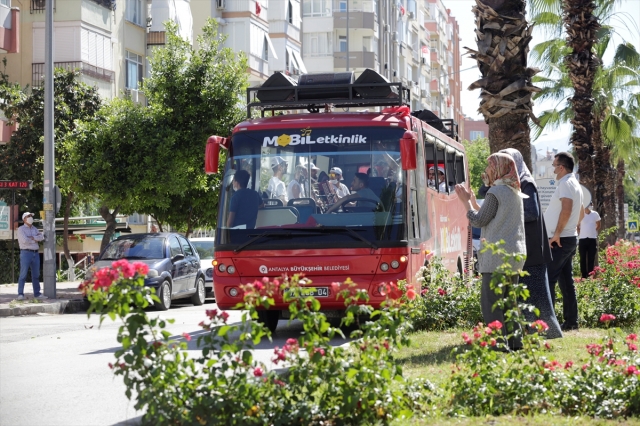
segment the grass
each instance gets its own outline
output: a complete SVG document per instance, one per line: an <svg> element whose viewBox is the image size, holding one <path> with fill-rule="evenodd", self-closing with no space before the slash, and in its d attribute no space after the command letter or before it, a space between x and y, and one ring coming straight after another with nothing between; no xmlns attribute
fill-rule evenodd
<svg viewBox="0 0 640 426"><path fill-rule="evenodd" d="M457 347L461 348L465 346L461 337L462 330L443 332L418 332L411 335L412 345L399 351L397 358L404 371L405 377L427 379L438 387L446 383L452 371L451 367L455 360L452 350ZM568 417L538 414L534 416L513 416L465 418L431 417L424 419L398 420L393 425L545 425L640 425L640 419L627 419L612 421L582 417L572 418ZM549 359L555 359L564 364L571 359L576 365L581 365L589 359L589 355L586 350L586 345L590 343L599 343L601 339L607 335L607 331L603 329L581 329L577 331L565 332L563 338L548 341L552 349L544 355Z"/></svg>

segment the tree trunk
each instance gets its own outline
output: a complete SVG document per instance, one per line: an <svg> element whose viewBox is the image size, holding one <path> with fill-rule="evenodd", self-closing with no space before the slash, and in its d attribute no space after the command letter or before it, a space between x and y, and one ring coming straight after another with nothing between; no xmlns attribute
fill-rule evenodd
<svg viewBox="0 0 640 426"><path fill-rule="evenodd" d="M594 191L592 194L593 204L593 208L601 217L601 232L606 233L611 227L616 226L617 210L615 187L615 180L613 183L614 187L611 187L611 178L615 179L615 169L611 165L611 157L610 148L604 145L602 137L601 126L604 115L604 111L593 116L593 143L595 155L594 160Z"/></svg>
<svg viewBox="0 0 640 426"><path fill-rule="evenodd" d="M528 24L525 18L525 0L476 0L476 6L472 7L476 18L477 50L466 48L476 60L483 78L473 83L468 90L481 88L479 112L483 114L489 128L490 151L493 153L505 148L514 148L519 150L530 170L533 170L531 163L530 129L528 123L529 117L537 123L537 118L533 115L531 98L533 93L541 90L531 85L531 77L540 70L527 67L528 46L533 27Z"/></svg>
<svg viewBox="0 0 640 426"><path fill-rule="evenodd" d="M63 228L63 249L64 253L68 266L67 279L72 282L76 280L75 273L75 261L72 257L70 253L68 241L69 234L68 229L71 205L73 200L74 194L71 190L67 195L64 217Z"/></svg>
<svg viewBox="0 0 640 426"><path fill-rule="evenodd" d="M574 117L571 121L573 130L570 141L574 148L578 159L578 166L580 181L593 195L595 186L594 177L594 166L593 161L594 149L592 141L593 130L592 121L592 114L594 102L593 95L593 85L596 72L600 64L599 60L593 49L596 42L596 34L600 27L597 17L592 13L597 6L592 0L564 0L563 11L563 20L567 35L567 42L571 52L564 58L574 90L574 96L569 101L574 112Z"/></svg>
<svg viewBox="0 0 640 426"><path fill-rule="evenodd" d="M119 207L118 205L111 214L109 211L109 207L104 205L99 208L100 214L106 222L106 227L104 235L102 240L100 249L100 253L102 253L111 240L111 238L115 232L117 224L116 219L118 213Z"/></svg>
<svg viewBox="0 0 640 426"><path fill-rule="evenodd" d="M624 215L624 185L623 185L625 173L625 163L622 159L617 162L617 177L616 194L618 205L618 230L617 235L618 239L624 239L625 235L625 231L626 225Z"/></svg>

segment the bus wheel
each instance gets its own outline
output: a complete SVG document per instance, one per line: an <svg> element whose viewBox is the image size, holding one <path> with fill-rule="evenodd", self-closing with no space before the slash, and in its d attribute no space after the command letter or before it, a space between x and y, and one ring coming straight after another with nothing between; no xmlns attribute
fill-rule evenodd
<svg viewBox="0 0 640 426"><path fill-rule="evenodd" d="M269 329L271 333L275 333L278 323L280 315L279 311L262 310L258 312L258 320Z"/></svg>

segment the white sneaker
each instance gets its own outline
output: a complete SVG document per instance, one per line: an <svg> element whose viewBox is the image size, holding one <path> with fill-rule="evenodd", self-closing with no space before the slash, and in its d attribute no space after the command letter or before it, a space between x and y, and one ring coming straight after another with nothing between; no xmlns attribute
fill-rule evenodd
<svg viewBox="0 0 640 426"><path fill-rule="evenodd" d="M25 299L24 295L18 295L17 300L23 300Z"/></svg>
<svg viewBox="0 0 640 426"><path fill-rule="evenodd" d="M38 296L33 297L36 299L45 300L43 299L48 299L48 297L42 294L41 294Z"/></svg>

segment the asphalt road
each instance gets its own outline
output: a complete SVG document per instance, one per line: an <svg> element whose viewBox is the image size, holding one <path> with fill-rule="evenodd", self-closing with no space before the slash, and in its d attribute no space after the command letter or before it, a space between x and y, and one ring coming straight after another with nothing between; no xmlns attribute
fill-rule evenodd
<svg viewBox="0 0 640 426"><path fill-rule="evenodd" d="M106 319L99 328L98 316L87 317L86 313L75 314L8 317L0 319L0 426L51 426L138 425L142 414L134 409L134 403L125 397L125 387L120 376L114 376L107 365L114 360L114 353L118 348L116 336L119 323ZM168 330L178 339L184 331L194 336L189 345L190 353L197 355L196 336L203 331L197 324L205 318L204 310L216 308L213 302L200 306L175 304L169 311L161 312L150 310L148 314L175 319L175 323L169 325ZM272 367L270 360L275 346L283 346L286 338L299 336L301 329L300 324L280 321L277 333L272 342L264 341L256 348L254 356ZM229 323L240 321L241 311L230 311ZM345 343L341 339L334 344Z"/></svg>

